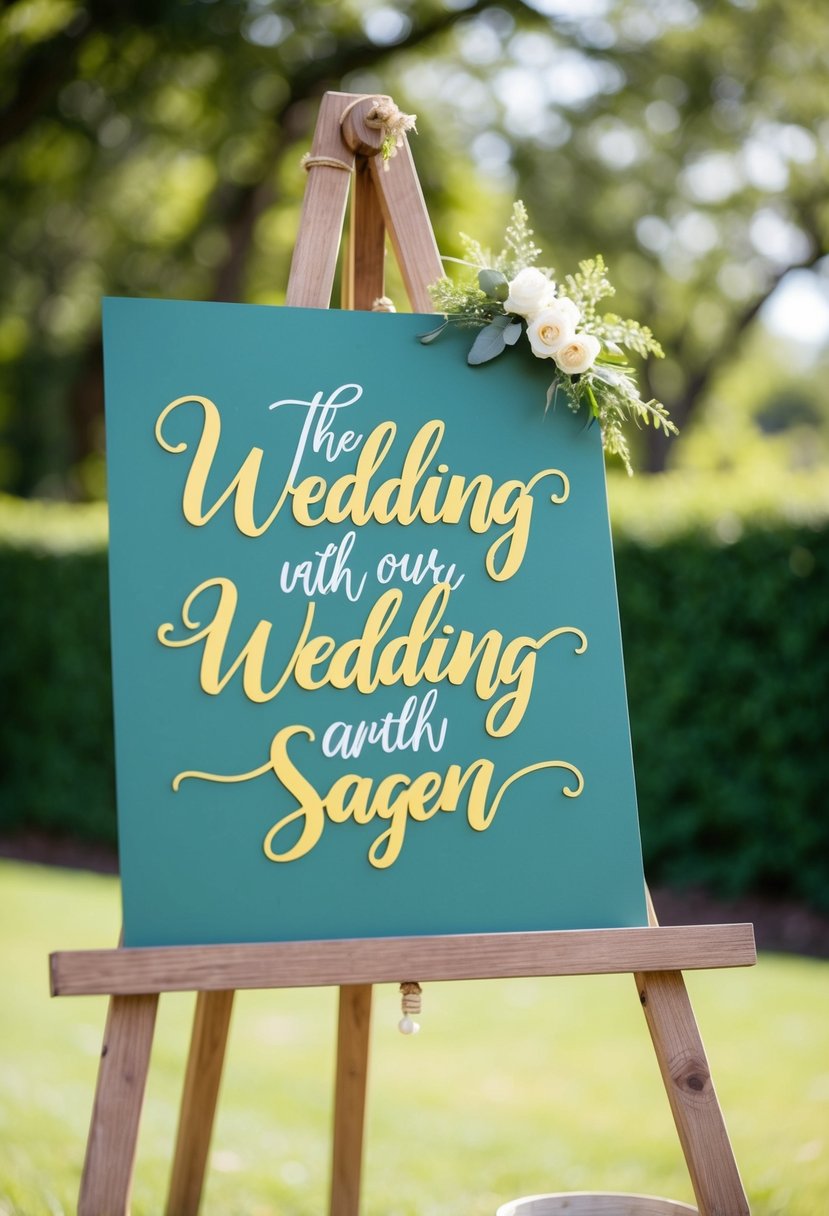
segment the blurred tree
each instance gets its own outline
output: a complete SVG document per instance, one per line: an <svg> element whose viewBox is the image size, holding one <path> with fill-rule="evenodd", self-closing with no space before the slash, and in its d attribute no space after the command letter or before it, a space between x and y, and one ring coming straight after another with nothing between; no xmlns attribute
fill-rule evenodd
<svg viewBox="0 0 829 1216"><path fill-rule="evenodd" d="M558 267L567 271L576 259L603 252L619 290L619 309L649 321L669 355L645 368L653 394L665 400L682 427L723 368L740 354L742 338L782 279L796 268L816 269L829 252L829 9L824 0L548 0L542 6L555 22L545 30L512 28L509 4L498 17L454 29L441 59L402 68L402 85L414 108L424 108L440 77L444 108L483 170L515 183ZM666 454L666 440L652 432L649 467L662 468Z"/></svg>
<svg viewBox="0 0 829 1216"><path fill-rule="evenodd" d="M257 223L270 206L282 207L263 227L262 243L276 282L291 243L296 207L304 183L297 162L312 130L318 97L358 69L378 67L393 54L408 53L459 22L492 8L491 0L478 0L464 8L422 0L404 13L329 0L286 0L278 5L242 0L117 3L113 0L17 0L0 16L0 42L7 65L0 132L4 187L0 217L7 239L0 257L0 367L0 422L6 434L0 458L0 483L18 493L78 491L71 478L100 447L101 412L99 298L104 293L240 299Z"/></svg>
<svg viewBox="0 0 829 1216"><path fill-rule="evenodd" d="M0 220L5 234L0 257L0 485L19 493L101 493L101 415L99 299L103 293L278 301L285 281L304 182L299 168L323 90L386 91L420 116L416 157L440 243L452 253L458 227L495 240L515 193L525 197L542 241L566 272L578 258L602 250L620 287L619 308L651 321L670 357L645 372L680 421L689 416L778 281L794 266L814 266L827 251L829 207L821 198L829 137L828 14L822 0L531 0L403 0L15 0L1 12ZM649 457L660 468L665 452L656 444Z"/></svg>
<svg viewBox="0 0 829 1216"><path fill-rule="evenodd" d="M677 450L674 465L680 469L737 473L741 464L750 463L756 476L763 474L770 485L781 486L781 471L820 473L829 463L829 408L825 388L829 366L829 349L820 357L791 343L781 347L769 343L762 326L755 326L744 336L742 358L725 364L712 380L704 408L705 425L692 427ZM762 368L762 379L758 378L757 369Z"/></svg>

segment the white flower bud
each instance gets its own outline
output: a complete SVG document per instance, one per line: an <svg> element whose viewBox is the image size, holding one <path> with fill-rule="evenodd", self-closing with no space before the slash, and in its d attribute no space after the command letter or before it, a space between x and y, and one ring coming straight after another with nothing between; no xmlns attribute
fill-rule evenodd
<svg viewBox="0 0 829 1216"><path fill-rule="evenodd" d="M536 314L528 326L527 333L533 352L539 358L553 358L559 350L574 338L580 314L571 300L562 297L553 301L550 305Z"/></svg>
<svg viewBox="0 0 829 1216"><path fill-rule="evenodd" d="M575 375L584 373L592 366L600 351L601 345L599 341L595 336L585 333L576 333L571 340L557 350L554 357L556 364L561 371L569 375Z"/></svg>
<svg viewBox="0 0 829 1216"><path fill-rule="evenodd" d="M537 268L527 267L519 272L517 276L509 283L509 293L503 305L505 312L529 318L555 300L555 284Z"/></svg>

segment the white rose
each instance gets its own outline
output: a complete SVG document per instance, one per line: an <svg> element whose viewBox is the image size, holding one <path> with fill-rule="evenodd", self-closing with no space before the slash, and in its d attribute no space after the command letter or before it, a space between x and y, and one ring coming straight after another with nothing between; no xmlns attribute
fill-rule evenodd
<svg viewBox="0 0 829 1216"><path fill-rule="evenodd" d="M574 338L579 316L578 310L569 299L561 298L553 301L551 305L538 312L528 326L527 333L533 352L539 358L553 358L559 350Z"/></svg>
<svg viewBox="0 0 829 1216"><path fill-rule="evenodd" d="M555 285L538 269L529 267L522 270L509 284L509 293L503 305L505 312L514 314L527 318L538 312L555 299Z"/></svg>
<svg viewBox="0 0 829 1216"><path fill-rule="evenodd" d="M556 364L561 371L569 375L581 374L590 368L599 354L601 348L599 340L592 335L585 333L576 333L570 341L557 350L554 357Z"/></svg>

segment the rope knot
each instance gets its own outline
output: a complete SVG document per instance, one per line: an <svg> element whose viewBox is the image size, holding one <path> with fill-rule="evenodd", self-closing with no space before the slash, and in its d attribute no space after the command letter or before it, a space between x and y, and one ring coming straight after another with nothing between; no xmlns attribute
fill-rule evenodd
<svg viewBox="0 0 829 1216"><path fill-rule="evenodd" d="M356 104L368 100L371 104L364 121L367 127L382 131L383 138L379 151L384 163L384 169L388 170L388 163L402 145L405 134L410 131L416 131L416 115L408 115L402 112L391 97L383 95L361 95L353 100L342 113L341 122Z"/></svg>

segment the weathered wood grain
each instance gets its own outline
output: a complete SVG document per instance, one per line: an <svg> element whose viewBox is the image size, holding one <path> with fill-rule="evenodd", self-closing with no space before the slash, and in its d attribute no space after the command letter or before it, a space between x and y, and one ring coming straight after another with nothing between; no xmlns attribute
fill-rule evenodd
<svg viewBox="0 0 829 1216"><path fill-rule="evenodd" d="M195 1011L166 1208L166 1216L196 1216L200 1205L222 1073L234 995L233 991L215 990L198 994Z"/></svg>
<svg viewBox="0 0 829 1216"><path fill-rule="evenodd" d="M752 965L756 960L752 925L641 927L637 928L255 944L145 948L60 952L51 955L51 990L53 995L118 994L227 989L271 988L392 982L413 976L422 981L549 975L567 975L704 969Z"/></svg>

